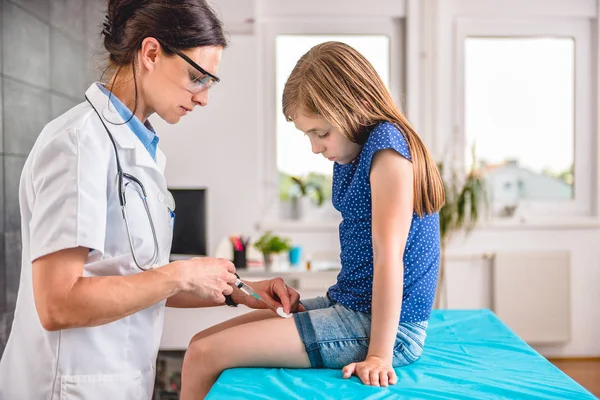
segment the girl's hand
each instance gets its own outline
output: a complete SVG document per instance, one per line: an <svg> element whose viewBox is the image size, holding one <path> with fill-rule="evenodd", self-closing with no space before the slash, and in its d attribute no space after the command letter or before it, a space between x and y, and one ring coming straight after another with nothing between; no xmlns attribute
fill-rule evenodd
<svg viewBox="0 0 600 400"><path fill-rule="evenodd" d="M391 363L377 356L367 356L364 362L352 363L343 368L343 376L345 379L349 378L353 375L357 375L365 385L387 387L389 383L392 385L397 383L397 376Z"/></svg>

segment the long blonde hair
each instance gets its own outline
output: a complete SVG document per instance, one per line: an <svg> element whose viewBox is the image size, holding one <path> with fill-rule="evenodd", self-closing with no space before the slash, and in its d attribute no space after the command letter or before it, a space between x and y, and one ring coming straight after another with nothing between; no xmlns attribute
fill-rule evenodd
<svg viewBox="0 0 600 400"><path fill-rule="evenodd" d="M301 112L319 116L331 124L348 139L361 145L365 143L371 130L376 124L386 121L394 124L399 127L408 145L411 156L414 174L414 208L416 213L421 216L439 211L445 202L443 182L436 164L425 145L391 97L383 82L371 64L358 51L341 42L326 42L315 46L300 58L285 84L282 101L283 113L288 121L292 121L294 115Z"/></svg>

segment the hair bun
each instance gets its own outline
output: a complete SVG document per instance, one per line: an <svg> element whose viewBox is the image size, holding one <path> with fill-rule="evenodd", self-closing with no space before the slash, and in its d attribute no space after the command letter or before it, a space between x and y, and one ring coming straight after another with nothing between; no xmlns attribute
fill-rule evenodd
<svg viewBox="0 0 600 400"><path fill-rule="evenodd" d="M103 25L103 29L102 33L114 43L119 43L124 35L124 31L129 20L133 18L137 10L144 6L147 1L143 0L109 0L108 3L107 13Z"/></svg>
<svg viewBox="0 0 600 400"><path fill-rule="evenodd" d="M219 46L226 47L227 43L222 27L222 23L214 12L208 5L205 0L107 0L107 10L101 29L101 34L111 67L120 67L132 64L145 38L152 37L160 41L166 42L177 49L183 49L204 46Z"/></svg>

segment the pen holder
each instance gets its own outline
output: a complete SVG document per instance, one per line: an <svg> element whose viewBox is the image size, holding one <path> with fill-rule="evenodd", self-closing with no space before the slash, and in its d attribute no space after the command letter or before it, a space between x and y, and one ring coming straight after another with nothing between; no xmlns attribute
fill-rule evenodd
<svg viewBox="0 0 600 400"><path fill-rule="evenodd" d="M234 248L233 253L233 259L232 261L236 269L244 269L247 267L246 262L246 251L244 250L235 250Z"/></svg>

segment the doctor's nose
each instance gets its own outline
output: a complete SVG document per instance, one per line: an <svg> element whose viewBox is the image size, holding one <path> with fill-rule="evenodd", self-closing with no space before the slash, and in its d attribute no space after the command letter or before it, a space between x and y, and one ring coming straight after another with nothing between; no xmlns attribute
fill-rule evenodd
<svg viewBox="0 0 600 400"><path fill-rule="evenodd" d="M208 103L208 90L204 90L204 91L198 93L194 95L193 94L192 100L198 105L203 107L207 105Z"/></svg>

